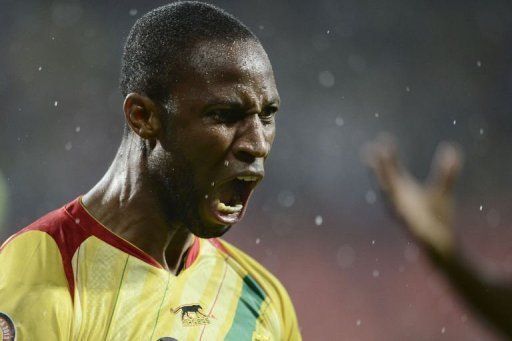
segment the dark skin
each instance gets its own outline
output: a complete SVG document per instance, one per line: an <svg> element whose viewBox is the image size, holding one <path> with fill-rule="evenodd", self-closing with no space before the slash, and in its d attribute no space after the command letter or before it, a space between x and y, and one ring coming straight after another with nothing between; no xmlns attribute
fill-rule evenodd
<svg viewBox="0 0 512 341"><path fill-rule="evenodd" d="M192 50L191 57L182 65L179 80L171 90L172 105L166 107L139 93L131 93L126 96L123 109L129 129L110 168L96 186L83 196L82 202L92 215L111 231L135 245L159 262L164 268L176 275L183 266L184 259L195 235L205 238L221 236L235 223L242 219L250 195L264 175L264 162L270 151L275 135L274 115L279 105L279 98L271 65L265 52L259 43L252 40L230 42L208 41L197 43ZM226 201L233 196L237 176L247 176L251 179L243 182L242 209L234 213L227 213L217 208L219 201Z"/></svg>

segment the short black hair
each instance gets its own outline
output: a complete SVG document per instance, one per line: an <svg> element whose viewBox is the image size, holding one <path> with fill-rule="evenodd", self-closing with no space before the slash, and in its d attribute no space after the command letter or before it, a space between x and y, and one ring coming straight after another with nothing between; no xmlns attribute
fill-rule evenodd
<svg viewBox="0 0 512 341"><path fill-rule="evenodd" d="M243 39L252 39L259 42L255 35L244 24L227 12L213 5L194 1L181 1L162 6L152 10L139 18L131 29L125 44L122 59L120 82L120 89L123 97L132 92L140 93L166 105L170 95L172 82L176 80L179 64L187 57L191 50L198 42L215 40L224 41L231 41Z"/></svg>

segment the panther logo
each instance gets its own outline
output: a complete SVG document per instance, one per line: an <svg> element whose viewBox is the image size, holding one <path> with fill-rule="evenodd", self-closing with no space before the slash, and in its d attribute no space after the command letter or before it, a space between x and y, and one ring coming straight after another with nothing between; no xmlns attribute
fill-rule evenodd
<svg viewBox="0 0 512 341"><path fill-rule="evenodd" d="M183 305L171 310L175 315L181 311L181 317L183 326L189 327L191 326L206 325L210 324L210 316L203 313L203 307L199 304L194 304L190 305Z"/></svg>

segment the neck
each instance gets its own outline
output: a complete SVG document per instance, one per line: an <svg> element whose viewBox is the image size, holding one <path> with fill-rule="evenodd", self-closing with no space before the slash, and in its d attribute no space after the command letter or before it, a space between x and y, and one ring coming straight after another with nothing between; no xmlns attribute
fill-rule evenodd
<svg viewBox="0 0 512 341"><path fill-rule="evenodd" d="M138 137L129 136L124 138L112 164L102 179L87 193L82 198L83 203L91 214L112 232L135 245L159 262L162 266L173 274L177 274L183 267L185 255L193 241L193 236L183 224L170 222L161 208L156 195L144 174L143 149L138 144L142 143Z"/></svg>

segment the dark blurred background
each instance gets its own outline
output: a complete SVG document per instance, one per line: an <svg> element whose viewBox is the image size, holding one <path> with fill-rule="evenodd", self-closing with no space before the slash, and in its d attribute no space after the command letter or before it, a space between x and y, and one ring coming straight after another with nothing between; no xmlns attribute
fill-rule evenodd
<svg viewBox="0 0 512 341"><path fill-rule="evenodd" d="M282 100L276 141L267 165L267 178L257 192L244 222L234 227L226 238L254 256L284 282L295 304L305 340L500 340L463 304L386 211L375 183L360 160L360 147L383 130L396 134L404 161L418 177L425 178L436 144L444 139L458 142L465 151L465 165L457 190L457 232L466 256L484 271L512 279L512 205L509 194L512 182L511 134L512 130L512 3L508 1L358 1L354 0L280 1L273 0L212 2L237 16L261 38L273 64ZM167 2L159 1L28 1L0 0L0 166L4 179L0 179L1 240L51 210L87 191L105 172L119 145L123 123L122 98L117 88L122 44L133 22L145 12Z"/></svg>

